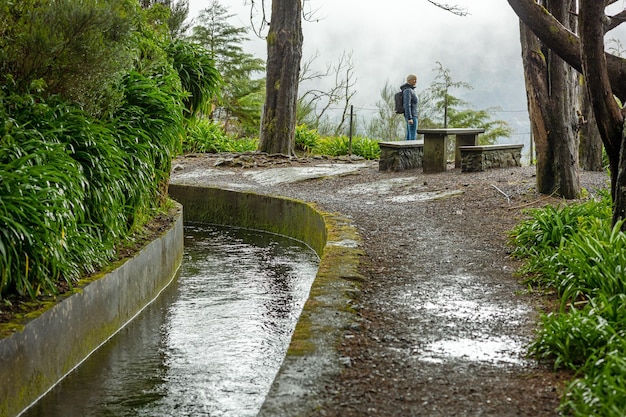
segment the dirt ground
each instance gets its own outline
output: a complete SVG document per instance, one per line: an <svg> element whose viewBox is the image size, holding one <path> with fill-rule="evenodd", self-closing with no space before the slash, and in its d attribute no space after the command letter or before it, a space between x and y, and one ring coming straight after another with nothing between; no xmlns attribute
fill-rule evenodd
<svg viewBox="0 0 626 417"><path fill-rule="evenodd" d="M315 203L324 210L339 213L351 219L362 237L365 255L361 273L366 279L357 303L358 325L347 329L340 353L345 364L340 377L324 388L324 405L313 416L556 416L564 383L572 376L553 372L549 365L537 363L524 354L536 328L539 313L546 310L549 300L528 292L514 273L519 264L508 256L507 232L524 217L524 209L560 203L558 199L535 193L535 167L496 169L479 173L464 173L450 165L445 173L423 174L420 169L400 172L380 172L376 161L271 158L260 155L193 155L175 160L172 179L187 177L185 182L206 183L290 197ZM334 166L339 163L359 167L352 173L292 182L271 181L271 174L262 181L253 175L276 168ZM607 186L607 174L595 172L581 172L581 185L591 192Z"/></svg>

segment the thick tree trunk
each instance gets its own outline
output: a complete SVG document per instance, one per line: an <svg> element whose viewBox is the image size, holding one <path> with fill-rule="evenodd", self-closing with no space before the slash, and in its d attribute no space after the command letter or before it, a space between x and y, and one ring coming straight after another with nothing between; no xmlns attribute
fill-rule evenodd
<svg viewBox="0 0 626 417"><path fill-rule="evenodd" d="M517 15L541 40L546 46L555 52L564 60L575 69L582 73L581 45L578 36L553 17L542 4L545 3L534 0L508 0L509 4ZM612 86L614 95L626 103L626 83L624 79L626 72L626 59L610 54L606 54L606 72ZM599 5L605 4L598 0Z"/></svg>
<svg viewBox="0 0 626 417"><path fill-rule="evenodd" d="M585 87L580 95L579 133L580 144L579 151L580 165L582 169L589 171L602 171L604 168L602 158L602 154L603 146L601 137L591 105L588 92Z"/></svg>
<svg viewBox="0 0 626 417"><path fill-rule="evenodd" d="M298 90L298 83L302 53L303 38L301 23L302 9L301 0L273 0L270 29L267 38L266 92L266 96L261 125L259 150L263 152L289 155L293 154L295 143L296 109Z"/></svg>
<svg viewBox="0 0 626 417"><path fill-rule="evenodd" d="M580 192L578 176L578 150L576 106L576 75L569 65L545 47L529 29L522 22L520 28L525 77L529 112L533 137L536 145L537 161L537 183L538 191L545 194L554 194L570 199L578 197ZM560 1L554 8L553 14L564 20L569 20L569 8Z"/></svg>
<svg viewBox="0 0 626 417"><path fill-rule="evenodd" d="M582 65L585 81L597 121L598 128L602 136L609 160L611 175L611 188L613 200L613 222L626 218L626 163L624 130L624 117L613 97L612 88L607 69L607 63L604 48L604 31L603 27L604 3L596 0L585 0L580 3L581 49ZM626 222L621 229L626 230Z"/></svg>
<svg viewBox="0 0 626 417"><path fill-rule="evenodd" d="M611 189L613 200L613 223L626 218L626 139L624 135L625 121L624 113L617 104L614 97L619 97L623 103L626 96L626 60L606 53L604 49L604 26L606 19L604 12L606 2L595 0L580 0L579 12L580 40L561 25L534 0L507 0L521 20L549 47L569 63L583 73L586 86L605 150L608 157L611 176ZM621 229L626 231L626 222Z"/></svg>

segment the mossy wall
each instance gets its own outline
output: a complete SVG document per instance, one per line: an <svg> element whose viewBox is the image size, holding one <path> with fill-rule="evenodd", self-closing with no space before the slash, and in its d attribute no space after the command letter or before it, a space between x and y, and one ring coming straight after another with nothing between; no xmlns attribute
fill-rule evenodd
<svg viewBox="0 0 626 417"><path fill-rule="evenodd" d="M183 247L183 220L243 227L277 233L303 241L321 256L319 270L292 339L288 353L267 398L260 415L279 415L285 410L299 414L315 409L315 391L323 388L328 378L334 378L340 370L339 357L336 350L345 330L354 319L351 302L359 290L362 279L358 269L362 254L358 233L348 220L336 214L324 213L311 204L286 198L218 189L169 184L170 195L184 206L184 214L164 237L150 244L135 257L110 274L95 281L25 326L24 330L0 341L0 417L12 417L21 412L122 326L165 287L180 265ZM302 388L300 393L291 392L294 385ZM152 276L156 284L144 281Z"/></svg>
<svg viewBox="0 0 626 417"><path fill-rule="evenodd" d="M184 217L185 221L234 226L271 232L279 234L303 241L321 256L327 239L327 232L323 216L317 211L313 205L282 197L274 197L248 192L238 192L215 188L171 184L169 188L170 196L184 206Z"/></svg>

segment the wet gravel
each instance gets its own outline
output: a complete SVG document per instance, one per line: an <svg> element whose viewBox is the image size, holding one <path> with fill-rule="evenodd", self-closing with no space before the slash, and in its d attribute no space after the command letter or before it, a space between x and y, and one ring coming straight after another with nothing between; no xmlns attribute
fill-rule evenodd
<svg viewBox="0 0 626 417"><path fill-rule="evenodd" d="M357 302L358 325L347 330L340 351L344 365L339 378L330 382L323 390L322 406L311 416L556 416L563 385L572 375L554 373L548 365L537 363L525 355L527 345L532 339L539 313L550 303L538 295L529 293L514 274L518 264L508 257L507 232L524 217L524 209L560 203L559 199L537 194L535 190L535 167L496 169L479 173L464 173L450 165L445 173L423 174L420 169L398 172L379 172L377 162L363 161L273 158L261 155L196 155L178 159L174 164L173 179L198 185L209 184L295 198L316 203L323 210L340 213L352 220L362 237L365 255L361 273L366 278ZM271 181L266 178L281 178L274 169L293 168L315 171L320 166L350 165L357 171L320 177L320 173L297 182ZM581 172L581 185L591 192L607 186L607 174L595 172ZM261 173L270 171L272 175L260 177Z"/></svg>

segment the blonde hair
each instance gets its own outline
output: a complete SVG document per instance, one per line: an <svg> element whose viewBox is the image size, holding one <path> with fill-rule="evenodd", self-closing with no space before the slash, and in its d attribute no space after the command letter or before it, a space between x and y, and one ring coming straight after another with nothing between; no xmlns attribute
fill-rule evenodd
<svg viewBox="0 0 626 417"><path fill-rule="evenodd" d="M409 82L412 80L417 80L417 76L414 74L410 74L406 77L406 81Z"/></svg>

